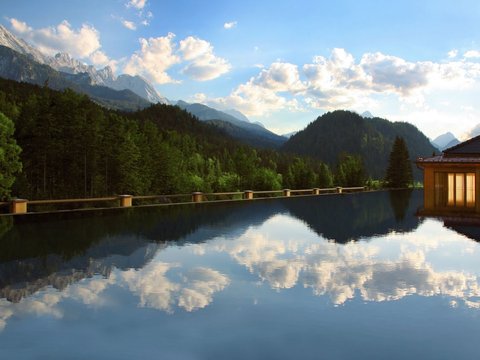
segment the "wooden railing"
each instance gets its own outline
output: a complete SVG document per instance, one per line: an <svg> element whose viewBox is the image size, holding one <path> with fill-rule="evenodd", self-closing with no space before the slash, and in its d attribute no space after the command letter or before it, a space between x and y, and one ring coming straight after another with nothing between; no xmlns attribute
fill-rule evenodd
<svg viewBox="0 0 480 360"><path fill-rule="evenodd" d="M335 187L331 188L291 189L260 191L247 190L239 192L229 192L209 193L195 192L188 194L154 195L141 196L123 195L95 198L60 199L52 200L37 200L15 199L8 202L0 202L0 207L4 207L9 206L9 214L26 214L31 206L43 206L68 205L97 203L113 203L113 206L120 207L129 207L133 206L135 201L137 205L146 201L154 201L155 204L167 203L171 204L188 203L193 203L232 200L250 200L271 197L282 197L314 195L319 195L335 193L340 194L347 192L353 192L364 191L366 187ZM172 201L175 199L183 199L183 201Z"/></svg>

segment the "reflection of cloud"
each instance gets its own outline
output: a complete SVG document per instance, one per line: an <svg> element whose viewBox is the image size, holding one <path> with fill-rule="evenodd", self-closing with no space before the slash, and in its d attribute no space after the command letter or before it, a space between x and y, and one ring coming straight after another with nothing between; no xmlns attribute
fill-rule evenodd
<svg viewBox="0 0 480 360"><path fill-rule="evenodd" d="M31 296L22 298L19 302L15 303L10 302L5 299L0 299L0 332L6 326L7 320L13 316L44 315L52 316L56 318L63 318L62 301L68 299L94 307L102 306L107 304L106 297L102 295L109 287L116 286L127 289L139 297L139 305L172 313L174 304L189 312L206 307L212 302L215 293L224 289L230 282L227 276L215 270L204 267L199 267L188 269L182 274L180 264L159 262L151 262L141 269L131 269L123 271L117 269L111 272L108 278L98 277L83 279L76 283L66 286L61 292L51 287L47 287ZM181 281L175 282L169 279L168 273L175 270Z"/></svg>
<svg viewBox="0 0 480 360"><path fill-rule="evenodd" d="M173 302L172 293L179 290L179 285L172 282L166 277L166 273L172 268L179 265L164 263L151 263L139 270L131 269L122 273L121 276L130 290L140 297L140 305L160 309L167 311L171 311L171 306Z"/></svg>
<svg viewBox="0 0 480 360"><path fill-rule="evenodd" d="M139 270L130 269L121 275L126 284L129 289L140 297L140 305L170 312L172 312L173 305L176 304L187 311L191 311L206 307L212 300L213 294L224 289L229 284L229 279L224 275L215 270L203 267L199 267L188 270L182 277L183 282L174 282L167 278L167 272L174 268L179 268L178 264L158 263L152 263Z"/></svg>
<svg viewBox="0 0 480 360"><path fill-rule="evenodd" d="M468 240L431 222L426 222L415 233L403 234L394 233L368 242L359 242L342 245L326 241L320 241L316 235L308 233L304 230L299 234L294 225L286 216L280 215L270 219L259 228L251 228L234 241L219 238L210 243L204 244L205 252L210 248L215 251L226 252L239 263L243 265L275 289L287 289L299 285L311 288L315 295L328 295L334 304L339 305L359 295L365 301L393 301L413 294L424 296L446 295L462 300L467 307L480 307L480 302L474 299L480 296L479 277L463 270L436 270L428 258L431 252L450 252L449 248L454 247L459 253L475 256ZM282 222L290 230L282 229ZM298 233L293 239L289 233ZM469 248L468 252L462 251L465 246ZM272 237L273 228L276 236Z"/></svg>
<svg viewBox="0 0 480 360"><path fill-rule="evenodd" d="M185 286L184 287L179 294L178 305L188 311L192 311L200 308L204 308L212 302L212 297L214 293L223 290L229 283L229 279L224 275L212 269L200 267L190 270L184 277Z"/></svg>

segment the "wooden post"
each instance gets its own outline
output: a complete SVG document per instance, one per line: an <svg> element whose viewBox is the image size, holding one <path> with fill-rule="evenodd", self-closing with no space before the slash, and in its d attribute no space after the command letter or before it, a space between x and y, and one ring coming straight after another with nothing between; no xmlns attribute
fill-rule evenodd
<svg viewBox="0 0 480 360"><path fill-rule="evenodd" d="M252 200L254 194L252 190L245 190L244 193L244 199L248 200Z"/></svg>
<svg viewBox="0 0 480 360"><path fill-rule="evenodd" d="M343 189L344 188L340 187L335 188L337 189L337 193L342 194Z"/></svg>
<svg viewBox="0 0 480 360"><path fill-rule="evenodd" d="M192 202L201 202L203 199L203 193L201 192L193 192L192 195Z"/></svg>
<svg viewBox="0 0 480 360"><path fill-rule="evenodd" d="M120 202L120 206L123 207L131 207L132 205L132 195L119 195Z"/></svg>
<svg viewBox="0 0 480 360"><path fill-rule="evenodd" d="M318 188L313 188L312 193L314 195L319 195L320 193L320 189Z"/></svg>
<svg viewBox="0 0 480 360"><path fill-rule="evenodd" d="M289 189L283 189L283 196L289 197L290 196L291 190Z"/></svg>
<svg viewBox="0 0 480 360"><path fill-rule="evenodd" d="M28 200L24 199L13 199L10 204L10 213L15 214L23 214L27 213L27 206Z"/></svg>

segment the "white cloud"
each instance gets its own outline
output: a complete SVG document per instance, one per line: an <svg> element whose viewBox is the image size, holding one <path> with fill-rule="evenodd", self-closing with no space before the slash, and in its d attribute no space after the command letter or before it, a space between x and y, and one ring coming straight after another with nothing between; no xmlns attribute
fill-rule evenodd
<svg viewBox="0 0 480 360"><path fill-rule="evenodd" d="M466 52L465 51L464 56L466 58L480 58L480 51L476 50L470 50Z"/></svg>
<svg viewBox="0 0 480 360"><path fill-rule="evenodd" d="M182 54L185 60L193 60L203 56L205 56L205 54L212 53L213 49L210 43L204 40L190 36L185 39L180 41L180 45L179 50Z"/></svg>
<svg viewBox="0 0 480 360"><path fill-rule="evenodd" d="M337 48L332 50L330 57L316 56L311 63L304 64L299 72L297 65L278 61L261 70L258 75L235 88L229 96L205 100L213 105L238 108L249 116L260 116L281 110L301 110L305 105L313 109L332 110L343 108L357 110L378 108L380 104L379 99L385 99L390 96L400 104L426 111L431 94L440 91L455 91L472 89L480 77L480 64L466 61L455 61L440 63L426 61L418 62L411 62L399 57L378 53L366 53L358 60L345 50Z"/></svg>
<svg viewBox="0 0 480 360"><path fill-rule="evenodd" d="M183 68L182 73L197 81L205 81L214 79L226 73L231 69L231 65L224 59L215 55L214 56L213 47L209 42L195 37L190 36L180 42L179 52L183 55L183 59L191 62L187 66Z"/></svg>
<svg viewBox="0 0 480 360"><path fill-rule="evenodd" d="M175 54L175 46L174 39L175 35L170 32L167 36L147 39L142 38L140 39L141 49L131 56L123 70L126 73L132 75L141 75L152 80L158 84L172 83L177 82L169 76L166 71L172 66L180 62L180 57Z"/></svg>
<svg viewBox="0 0 480 360"><path fill-rule="evenodd" d="M131 56L124 68L124 72L131 75L140 74L158 84L173 83L179 82L171 78L167 71L174 65L183 62L187 62L186 66L182 69L182 73L191 78L198 81L212 80L229 71L231 66L225 59L215 56L213 52L213 47L208 41L193 37L189 37L179 42L179 46L177 51L177 45L174 40L175 36L172 32L166 36L146 39L140 38L141 49Z"/></svg>
<svg viewBox="0 0 480 360"><path fill-rule="evenodd" d="M134 22L125 20L122 21L123 26L127 28L128 29L132 30L136 30L136 26Z"/></svg>
<svg viewBox="0 0 480 360"><path fill-rule="evenodd" d="M33 29L29 27L26 23L18 20L14 18L11 18L10 21L13 30L19 34L25 34L33 30Z"/></svg>
<svg viewBox="0 0 480 360"><path fill-rule="evenodd" d="M142 10L145 6L147 2L147 0L131 0L127 3L127 7L133 7L139 10Z"/></svg>
<svg viewBox="0 0 480 360"><path fill-rule="evenodd" d="M233 22L228 22L224 23L224 28L228 30L233 28L237 26L237 21L231 21Z"/></svg>
<svg viewBox="0 0 480 360"><path fill-rule="evenodd" d="M115 74L118 65L118 61L110 59L103 51L99 50L98 50L89 56L89 59L95 67L104 67L108 65L112 70Z"/></svg>
<svg viewBox="0 0 480 360"><path fill-rule="evenodd" d="M287 92L296 93L304 90L304 86L300 80L298 69L296 65L288 63L275 62L267 69L262 70L254 81L255 84L275 92Z"/></svg>
<svg viewBox="0 0 480 360"><path fill-rule="evenodd" d="M457 57L458 53L458 50L457 49L453 49L447 53L448 58L452 59L456 57Z"/></svg>
<svg viewBox="0 0 480 360"><path fill-rule="evenodd" d="M12 18L10 21L13 31L22 36L22 38L36 46L39 50L48 55L53 55L59 52L66 52L77 58L87 58L101 47L100 42L100 36L98 31L91 25L83 24L80 29L73 29L71 25L65 20L56 26L38 29L34 29L30 27L24 22Z"/></svg>

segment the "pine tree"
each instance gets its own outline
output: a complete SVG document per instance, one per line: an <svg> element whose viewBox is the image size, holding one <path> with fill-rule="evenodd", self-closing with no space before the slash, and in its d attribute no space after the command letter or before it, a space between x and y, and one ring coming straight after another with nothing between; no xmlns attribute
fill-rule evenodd
<svg viewBox="0 0 480 360"><path fill-rule="evenodd" d="M393 188L406 188L413 182L412 169L407 146L403 138L396 136L390 155L385 180L387 186Z"/></svg>
<svg viewBox="0 0 480 360"><path fill-rule="evenodd" d="M0 199L6 199L10 194L11 188L15 180L15 175L21 171L22 165L19 159L19 155L21 151L14 138L14 125L12 121L2 113L0 113Z"/></svg>

